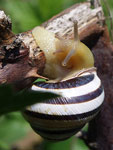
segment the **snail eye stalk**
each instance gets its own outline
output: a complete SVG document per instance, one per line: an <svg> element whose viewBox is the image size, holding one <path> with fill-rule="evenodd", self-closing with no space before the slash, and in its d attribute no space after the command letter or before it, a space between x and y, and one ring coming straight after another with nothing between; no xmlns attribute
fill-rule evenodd
<svg viewBox="0 0 113 150"><path fill-rule="evenodd" d="M75 52L75 50L73 48L72 51L71 49L64 60L63 59L62 66L66 66L68 62Z"/></svg>
<svg viewBox="0 0 113 150"><path fill-rule="evenodd" d="M68 61L69 61L72 56L76 53L76 49L79 41L78 28L78 23L76 20L74 23L74 37L75 43L76 43L74 47L72 48L75 48L70 50L65 58L62 63L62 66L66 66Z"/></svg>
<svg viewBox="0 0 113 150"><path fill-rule="evenodd" d="M77 19L74 23L74 38L75 42L78 42L79 41L78 28L78 24Z"/></svg>

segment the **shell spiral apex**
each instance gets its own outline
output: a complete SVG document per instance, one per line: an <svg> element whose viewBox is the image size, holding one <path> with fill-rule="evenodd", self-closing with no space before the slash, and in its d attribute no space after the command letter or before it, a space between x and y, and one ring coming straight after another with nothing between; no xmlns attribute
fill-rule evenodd
<svg viewBox="0 0 113 150"><path fill-rule="evenodd" d="M33 105L26 108L23 114L34 130L45 139L56 141L64 140L72 136L78 132L88 122L96 116L99 111L104 99L104 91L103 87L94 67L94 59L92 54L88 47L86 46L79 40L77 23L75 23L74 28L74 32L75 36L74 40L71 40L56 38L54 33L48 31L41 27L36 27L32 32L38 46L44 51L46 58L46 64L43 76L49 78L49 81L43 82L38 82L33 84L30 91L35 91L50 92L55 93L59 95L59 97L47 100Z"/></svg>

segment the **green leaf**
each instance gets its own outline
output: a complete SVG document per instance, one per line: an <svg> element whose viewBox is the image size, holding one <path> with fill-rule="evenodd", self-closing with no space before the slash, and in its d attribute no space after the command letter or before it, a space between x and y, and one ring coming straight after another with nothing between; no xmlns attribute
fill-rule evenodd
<svg viewBox="0 0 113 150"><path fill-rule="evenodd" d="M34 83L41 82L45 82L47 80L39 78L38 79L34 81Z"/></svg>
<svg viewBox="0 0 113 150"><path fill-rule="evenodd" d="M42 101L59 96L57 95L52 93L44 92L39 92L31 91L27 89L23 90L24 91L18 92L18 93L13 90L11 85L1 85L0 88L0 115L5 113L14 111L21 110L25 107L32 104Z"/></svg>

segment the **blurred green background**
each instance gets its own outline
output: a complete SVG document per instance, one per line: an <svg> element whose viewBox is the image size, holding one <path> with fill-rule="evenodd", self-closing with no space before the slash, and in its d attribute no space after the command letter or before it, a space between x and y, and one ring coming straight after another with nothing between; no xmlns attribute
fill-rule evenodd
<svg viewBox="0 0 113 150"><path fill-rule="evenodd" d="M6 14L11 18L13 31L14 33L18 33L29 30L38 25L39 25L53 16L58 13L72 5L79 2L83 2L85 0L0 0L0 9L5 11ZM17 150L17 148L12 146L17 140L20 140L24 138L28 133L31 129L29 125L24 119L19 112L14 112L16 113L11 113L0 117L0 150L10 150L14 149ZM55 143L43 142L42 146L36 147L32 149L34 150L62 150L88 150L88 147L86 147L82 140L74 139L76 138L72 138L68 140L63 142ZM106 17L106 18L110 33L111 33L111 25L110 21L109 12L105 5L104 1L102 1L102 3ZM113 13L113 0L107 0L108 4L110 6L111 16Z"/></svg>
<svg viewBox="0 0 113 150"><path fill-rule="evenodd" d="M13 31L16 33L22 32L27 30L31 29L36 26L39 25L50 18L54 15L74 4L78 2L80 2L80 0L5 0L0 0L0 9L1 9L5 11L7 15L9 15L12 20L13 27ZM83 0L81 0L81 1L85 1Z"/></svg>

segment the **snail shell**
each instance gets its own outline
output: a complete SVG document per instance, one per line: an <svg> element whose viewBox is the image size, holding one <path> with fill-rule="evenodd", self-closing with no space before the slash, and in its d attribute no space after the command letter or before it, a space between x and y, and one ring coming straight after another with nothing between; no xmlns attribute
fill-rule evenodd
<svg viewBox="0 0 113 150"><path fill-rule="evenodd" d="M34 91L51 92L59 95L59 97L40 102L31 106L27 107L23 114L24 114L24 116L30 124L33 129L40 135L44 138L50 140L57 141L64 140L74 135L75 134L98 113L103 102L104 98L104 91L100 80L98 76L97 75L96 70L93 66L93 61L92 54L88 54L90 53L88 49L79 42L76 48L77 49L81 50L81 44L86 51L87 55L87 56L83 56L85 59L86 68L81 69L81 65L75 74L71 71L72 76L68 71L68 77L63 77L63 79L61 80L54 81L54 80L43 82L38 82L33 84L30 90L30 91ZM61 63L63 67L68 66L69 59L71 62L72 60L71 59L72 55L77 55L77 59L78 58L80 54L73 54L73 48L72 51L67 52L67 56L61 62ZM89 61L91 65L87 65L88 59L87 61L87 57L88 56L92 57ZM78 37L77 36L74 38L78 40ZM66 46L70 47L67 43ZM75 70L73 67L70 69ZM54 72L55 68L52 68ZM48 63L50 66L50 61L49 63ZM55 60L55 64L56 66L56 62ZM48 69L47 67L46 70ZM53 73L52 71L51 74Z"/></svg>
<svg viewBox="0 0 113 150"><path fill-rule="evenodd" d="M31 90L36 91L47 91L56 93L62 96L57 98L56 98L33 105L27 108L24 113L25 118L26 118L31 125L32 128L39 134L43 137L49 140L64 140L70 137L75 134L88 122L98 113L103 102L104 98L104 91L100 80L97 75L95 71L94 71L90 73L89 72L85 73L78 77L76 77L72 79L61 82L53 83L40 82L36 83L32 86Z"/></svg>

